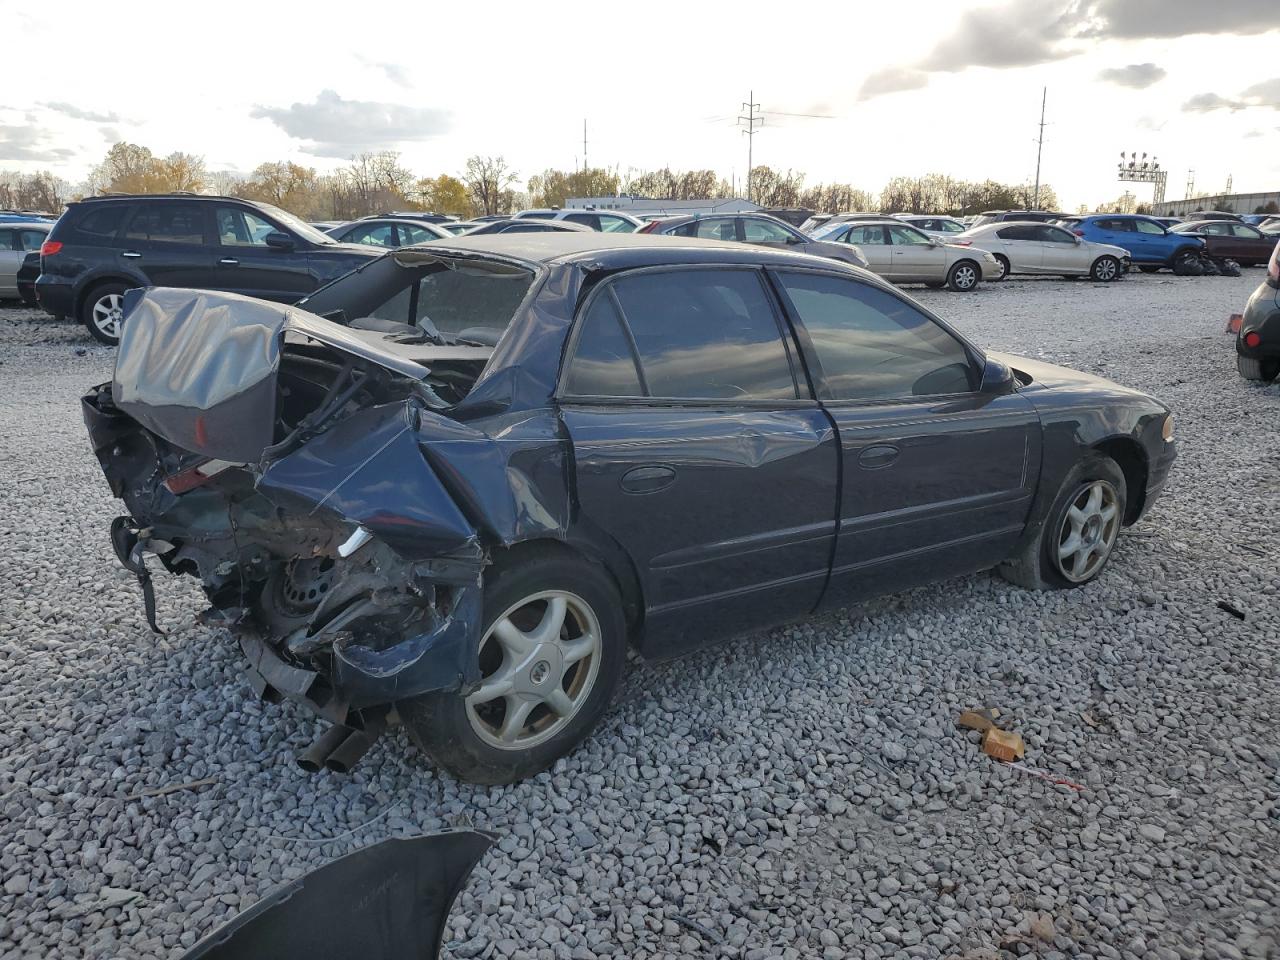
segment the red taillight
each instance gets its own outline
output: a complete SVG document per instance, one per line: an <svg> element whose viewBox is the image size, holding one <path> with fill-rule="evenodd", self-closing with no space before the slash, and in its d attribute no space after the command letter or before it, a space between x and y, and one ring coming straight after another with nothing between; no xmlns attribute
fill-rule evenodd
<svg viewBox="0 0 1280 960"><path fill-rule="evenodd" d="M41 256L49 256L59 253L63 246L63 242L47 240L41 244L40 253Z"/></svg>
<svg viewBox="0 0 1280 960"><path fill-rule="evenodd" d="M1260 334L1256 331L1250 331L1244 335L1243 339L1246 346L1252 349L1256 349L1261 344L1261 339Z"/></svg>
<svg viewBox="0 0 1280 960"><path fill-rule="evenodd" d="M165 488L175 495L179 495L201 486L211 480L226 469L237 465L229 462L211 459L179 473L170 476L163 481Z"/></svg>

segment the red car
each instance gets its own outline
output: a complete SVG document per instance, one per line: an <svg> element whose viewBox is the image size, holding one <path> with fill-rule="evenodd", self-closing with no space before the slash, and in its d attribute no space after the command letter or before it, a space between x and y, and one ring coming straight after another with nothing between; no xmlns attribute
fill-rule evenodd
<svg viewBox="0 0 1280 960"><path fill-rule="evenodd" d="M1266 264L1276 244L1276 239L1265 235L1255 227L1244 223L1225 220L1203 220L1180 223L1171 228L1171 232L1201 237L1204 241L1206 255L1216 259L1232 259L1244 266Z"/></svg>

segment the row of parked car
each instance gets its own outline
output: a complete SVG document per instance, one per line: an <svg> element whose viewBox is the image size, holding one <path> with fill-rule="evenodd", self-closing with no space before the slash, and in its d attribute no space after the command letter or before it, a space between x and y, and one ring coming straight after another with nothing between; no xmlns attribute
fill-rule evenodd
<svg viewBox="0 0 1280 960"><path fill-rule="evenodd" d="M918 283L965 292L1012 275L1055 275L1111 282L1131 269L1200 272L1211 262L1265 263L1275 242L1262 229L1234 219L1201 219L1168 225L1154 218L1132 215L1069 216L1043 211L991 211L967 226L954 218L928 215L838 214L811 218L799 227L763 213L637 218L618 211L586 209L535 209L462 221L432 213L400 212L340 223L308 223L272 205L231 197L170 194L96 197L72 203L56 223L33 218L0 223L0 297L19 297L57 317L77 318L102 343L118 342L125 291L133 287L172 286L220 290L291 303L391 248L412 246L458 236L540 232L638 233L725 240L808 253L863 267L895 283Z"/></svg>

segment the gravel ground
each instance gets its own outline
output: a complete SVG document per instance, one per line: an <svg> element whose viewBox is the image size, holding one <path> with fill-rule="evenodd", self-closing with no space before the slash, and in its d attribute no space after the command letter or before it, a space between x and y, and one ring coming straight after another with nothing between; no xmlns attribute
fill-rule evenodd
<svg viewBox="0 0 1280 960"><path fill-rule="evenodd" d="M454 908L448 935L452 957L964 957L1280 957L1280 700L1277 696L1280 392L1238 380L1225 315L1240 308L1262 273L1249 269L1241 279L1134 276L1114 285L1020 280L965 296L922 290L917 295L984 345L1079 367L1152 392L1175 408L1181 452L1168 491L1144 522L1123 536L1107 574L1081 591L1033 594L986 575L951 581L708 650L669 665L633 665L617 705L587 744L550 773L511 788L472 788L435 773L398 730L383 739L351 777L302 775L291 759L320 729L301 707L259 705L240 676L240 660L224 633L193 623L200 601L191 581L159 580L160 639L147 632L136 586L111 556L105 528L117 511L87 446L76 403L84 387L108 377L112 356L77 327L40 322L34 311L0 310L0 708L0 957L172 957L279 883L379 838L472 824L503 835ZM994 763L954 721L963 707L998 706L1027 741L1028 765L1084 785L1078 792ZM140 790L197 781L205 785L159 797L132 799ZM1243 622L1216 607L1222 599L1246 613Z"/></svg>

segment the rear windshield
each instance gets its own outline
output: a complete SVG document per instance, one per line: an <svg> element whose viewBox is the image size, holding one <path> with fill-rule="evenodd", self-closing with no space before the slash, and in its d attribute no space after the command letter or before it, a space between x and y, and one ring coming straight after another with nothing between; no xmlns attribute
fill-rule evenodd
<svg viewBox="0 0 1280 960"><path fill-rule="evenodd" d="M384 288L379 302L358 314L418 326L430 334L439 333L450 340L469 340L488 345L495 345L510 322L533 282L534 273L508 265L484 262L473 264L451 262L399 268L400 281L391 288Z"/></svg>

